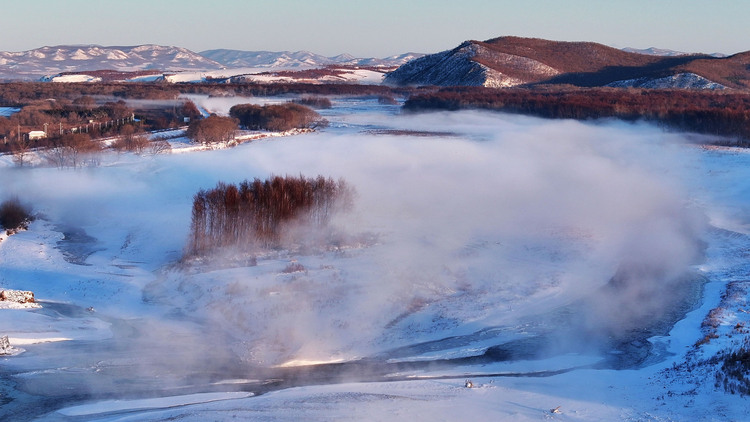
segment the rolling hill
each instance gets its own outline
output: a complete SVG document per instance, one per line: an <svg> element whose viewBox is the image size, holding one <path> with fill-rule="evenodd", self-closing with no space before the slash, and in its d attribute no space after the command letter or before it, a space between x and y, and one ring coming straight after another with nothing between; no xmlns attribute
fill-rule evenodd
<svg viewBox="0 0 750 422"><path fill-rule="evenodd" d="M633 53L591 42L562 42L532 38L501 37L483 41L466 41L453 49L412 60L386 76L385 83L396 85L477 86L496 87L506 87L533 84L564 84L584 87L611 86L627 87L631 86L667 88L733 89L750 89L750 52L740 53L727 57L700 54L665 56Z"/></svg>

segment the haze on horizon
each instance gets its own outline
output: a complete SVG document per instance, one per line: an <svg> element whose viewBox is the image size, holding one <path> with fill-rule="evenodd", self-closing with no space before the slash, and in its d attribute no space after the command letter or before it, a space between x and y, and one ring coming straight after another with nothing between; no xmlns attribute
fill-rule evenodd
<svg viewBox="0 0 750 422"><path fill-rule="evenodd" d="M521 2L514 0L467 0L456 2L449 0L367 1L322 0L314 2L299 0L260 1L256 0L218 0L211 2L192 0L131 0L125 3L112 0L30 0L22 2L8 2L2 6L4 33L17 36L5 36L0 44L0 51L24 51L46 46L70 44L95 44L107 46L124 46L144 44L175 45L197 52L212 49L287 51L305 50L329 56L345 53L360 57L383 57L409 52L431 53L452 48L467 39L483 40L505 35L542 38L563 41L592 41L620 48L626 47L641 48L655 47L690 52L733 54L750 49L750 30L745 18L750 15L750 3L743 0L717 2L706 0L666 0L657 2L642 0L595 2L584 0L532 0Z"/></svg>

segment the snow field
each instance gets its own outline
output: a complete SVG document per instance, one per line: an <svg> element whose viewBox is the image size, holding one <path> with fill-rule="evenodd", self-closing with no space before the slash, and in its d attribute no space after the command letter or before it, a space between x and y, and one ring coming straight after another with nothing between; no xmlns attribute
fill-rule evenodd
<svg viewBox="0 0 750 422"><path fill-rule="evenodd" d="M747 224L744 178L748 155L686 148L678 134L666 134L647 126L614 123L588 124L471 112L394 117L383 107L364 106L360 111L330 112L333 123L328 132L248 143L234 148L140 159L123 154L103 167L75 170L1 168L4 193L21 192L42 216L25 231L0 242L0 287L35 291L37 299L96 311L65 315L29 310L1 310L0 332L24 343L29 352L3 361L23 380L44 380L45 376L70 372L35 344L44 341L103 341L118 334L108 321L168 322L176 333L196 329L229 334L223 343L210 346L266 366L358 359L450 337L465 339L463 343L442 343L436 349L418 348L392 356L392 362L425 361L477 355L502 342L533 337L548 324L549 313L606 284L624 258L662 264L669 275L690 266L708 278L703 302L667 335L651 339L673 354L649 366L621 371L582 369L547 377L506 377L509 372L564 370L598 363L598 352L553 354L546 360L526 360L402 373L412 380L305 386L250 397L224 394L213 396L189 395L66 404L45 419L84 417L89 420L230 420L234 418L281 420L491 419L498 420L742 420L748 409L742 398L662 374L682 358L701 336L700 321L718 302L724 283L747 274L741 250L749 243L746 237L720 234L706 225L738 231ZM236 182L247 178L299 173L343 177L359 190L356 212L333 221L336 228L352 235L372 233L374 241L338 248L258 254L256 266L246 266L235 252L184 268L177 267L189 226L192 194L219 181ZM451 131L457 136L430 138L359 133L370 128ZM90 238L72 248L85 265L70 262L70 244L63 240L70 228L83 229ZM190 346L157 330L144 340L183 351ZM698 234L709 244L705 262L696 265L689 243ZM589 316L589 323L619 321L627 315L619 308ZM140 359L129 355L104 360L103 366ZM291 261L301 264L305 271L284 272ZM737 312L723 323L728 327L742 316ZM469 337L485 328L491 331L487 337ZM462 387L469 376L477 388Z"/></svg>

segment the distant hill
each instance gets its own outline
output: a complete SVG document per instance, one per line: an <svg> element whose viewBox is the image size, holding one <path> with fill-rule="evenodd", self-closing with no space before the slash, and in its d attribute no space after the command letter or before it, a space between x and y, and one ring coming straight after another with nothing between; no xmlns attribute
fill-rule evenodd
<svg viewBox="0 0 750 422"><path fill-rule="evenodd" d="M267 68L284 69L307 68L317 68L331 65L364 66L374 67L378 66L387 67L394 67L402 65L410 60L423 56L423 54L415 53L409 53L383 58L357 58L348 54L328 57L305 51L290 52L286 51L279 52L263 51L250 51L217 49L200 52L202 56L232 68Z"/></svg>
<svg viewBox="0 0 750 422"><path fill-rule="evenodd" d="M667 49L658 48L654 47L650 47L645 49L640 49L628 47L622 49L623 51L633 53L649 55L660 56L676 56L687 55L691 53L689 53Z"/></svg>
<svg viewBox="0 0 750 422"><path fill-rule="evenodd" d="M689 53L667 49L658 48L654 47L650 47L645 49L640 49L628 47L621 49L624 51L633 53L642 54L660 56L672 56L689 55L695 53ZM728 55L721 53L711 53L710 56L717 57L725 57Z"/></svg>
<svg viewBox="0 0 750 422"><path fill-rule="evenodd" d="M702 54L663 56L634 53L591 42L562 42L531 38L501 37L484 41L467 41L453 49L415 59L405 64L386 76L385 83L396 85L477 86L504 87L532 84L565 84L585 87L608 86L633 86L667 88L721 89L725 88L750 89L750 51L723 58Z"/></svg>

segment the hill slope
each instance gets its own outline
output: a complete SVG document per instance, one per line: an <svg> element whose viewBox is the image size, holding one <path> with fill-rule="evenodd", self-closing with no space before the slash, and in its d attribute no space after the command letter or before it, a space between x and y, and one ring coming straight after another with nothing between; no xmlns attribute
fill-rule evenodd
<svg viewBox="0 0 750 422"><path fill-rule="evenodd" d="M723 58L706 55L659 56L633 53L590 42L562 42L530 38L510 37L502 37L483 41L466 41L454 49L422 57L407 63L385 77L385 83L397 85L448 85L502 87L526 84L567 84L590 87L610 85L627 86L627 81L637 81L638 86L648 86L647 81L659 80L658 88L680 87L672 84L683 83L686 79L707 80L692 86L713 89L726 87L744 89L750 88L750 53L742 53Z"/></svg>

